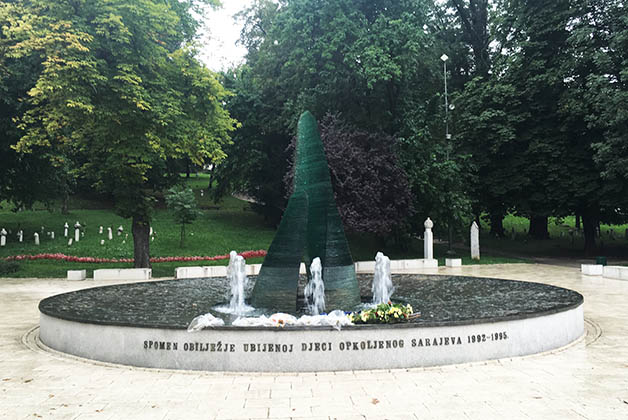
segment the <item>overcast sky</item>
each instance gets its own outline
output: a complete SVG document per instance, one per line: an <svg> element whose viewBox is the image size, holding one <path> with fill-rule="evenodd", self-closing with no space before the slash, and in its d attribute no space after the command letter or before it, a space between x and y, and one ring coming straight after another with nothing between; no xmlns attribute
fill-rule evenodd
<svg viewBox="0 0 628 420"><path fill-rule="evenodd" d="M203 31L202 41L205 45L202 49L199 58L211 69L217 71L225 69L241 62L246 52L242 46L236 46L236 42L240 37L241 23L237 23L232 16L251 4L253 0L222 0L222 8L207 13L207 18L204 33Z"/></svg>

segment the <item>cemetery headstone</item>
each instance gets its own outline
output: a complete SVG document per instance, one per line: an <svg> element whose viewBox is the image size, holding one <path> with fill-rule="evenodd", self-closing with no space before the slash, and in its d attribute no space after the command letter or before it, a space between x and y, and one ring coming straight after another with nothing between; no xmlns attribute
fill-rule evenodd
<svg viewBox="0 0 628 420"><path fill-rule="evenodd" d="M471 255L471 258L475 260L480 260L480 256L479 233L479 228L476 222L474 221L471 227L470 232Z"/></svg>
<svg viewBox="0 0 628 420"><path fill-rule="evenodd" d="M120 236L122 234L123 230L124 230L122 226L119 226L117 230L117 235Z"/></svg>
<svg viewBox="0 0 628 420"><path fill-rule="evenodd" d="M100 226L99 229L99 234L102 234L103 232L103 226Z"/></svg>
<svg viewBox="0 0 628 420"><path fill-rule="evenodd" d="M434 225L429 216L424 223L425 230L424 237L424 259L433 259L433 234L432 229Z"/></svg>
<svg viewBox="0 0 628 420"><path fill-rule="evenodd" d="M3 227L2 230L0 232L0 246L4 247L6 244L6 238L7 232Z"/></svg>
<svg viewBox="0 0 628 420"><path fill-rule="evenodd" d="M81 226L78 220L74 226L75 230L74 240L75 242L79 242L80 238L80 230Z"/></svg>
<svg viewBox="0 0 628 420"><path fill-rule="evenodd" d="M36 231L36 233L34 233L34 241L35 245L39 245L40 243L39 235Z"/></svg>
<svg viewBox="0 0 628 420"><path fill-rule="evenodd" d="M64 225L64 237L68 237L68 230L69 226L67 222Z"/></svg>
<svg viewBox="0 0 628 420"><path fill-rule="evenodd" d="M73 242L73 238L70 238L68 241L68 246L71 246Z"/></svg>
<svg viewBox="0 0 628 420"><path fill-rule="evenodd" d="M51 239L54 240L55 238L55 232L53 231L51 231L50 234Z"/></svg>
<svg viewBox="0 0 628 420"><path fill-rule="evenodd" d="M113 239L112 228L110 227L108 227L108 239L111 240Z"/></svg>
<svg viewBox="0 0 628 420"><path fill-rule="evenodd" d="M23 230L19 230L17 236L18 236L18 240L21 244L23 241Z"/></svg>
<svg viewBox="0 0 628 420"><path fill-rule="evenodd" d="M105 242L104 239L101 239L100 243L102 247L103 244L104 245Z"/></svg>

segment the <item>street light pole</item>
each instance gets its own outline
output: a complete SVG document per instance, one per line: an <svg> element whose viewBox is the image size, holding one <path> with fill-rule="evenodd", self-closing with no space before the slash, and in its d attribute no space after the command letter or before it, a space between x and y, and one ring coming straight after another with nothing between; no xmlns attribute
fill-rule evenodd
<svg viewBox="0 0 628 420"><path fill-rule="evenodd" d="M451 137L449 133L448 126L448 111L449 107L448 102L447 79L447 75L446 64L448 57L445 53L439 58L443 61L444 75L444 83L445 105L445 126L446 132L445 130L446 146L446 157L449 161L449 141Z"/></svg>
<svg viewBox="0 0 628 420"><path fill-rule="evenodd" d="M445 103L445 119L446 159L449 163L450 155L450 143L451 135L449 134L448 121L448 116L449 106L448 102L447 79L447 74L446 63L449 57L444 53L440 58L443 62L444 85ZM448 249L447 254L451 256L455 254L452 248L453 240L453 217L450 215L448 226Z"/></svg>

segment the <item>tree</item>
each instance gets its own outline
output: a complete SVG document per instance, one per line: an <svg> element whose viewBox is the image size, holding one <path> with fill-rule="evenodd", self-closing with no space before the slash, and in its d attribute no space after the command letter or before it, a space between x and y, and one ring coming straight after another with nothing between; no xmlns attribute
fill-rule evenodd
<svg viewBox="0 0 628 420"><path fill-rule="evenodd" d="M567 199L578 214L582 214L585 237L585 251L591 255L595 250L596 229L600 221L608 223L624 223L628 218L628 172L625 167L628 160L628 120L624 111L628 102L628 81L626 70L628 63L628 19L622 2L613 0L589 0L576 4L568 42L570 58L565 64L564 71L568 89L561 102L561 114L565 121L565 130L571 133L575 154L579 161L571 179L576 188L570 189Z"/></svg>
<svg viewBox="0 0 628 420"><path fill-rule="evenodd" d="M245 24L242 41L248 48L247 65L236 73L237 97L230 101L230 109L243 124L243 136L237 135L228 158L218 169L223 180L245 175L239 184L249 191L265 191L267 196L276 197L281 188L269 181L269 177L286 168L286 156L282 149L294 134L297 116L307 108L319 119L328 113L340 113L348 124L369 133L384 133L400 138L407 138L417 131L441 128L441 124L430 124L436 110L433 106L439 81L438 58L442 52L435 49L430 18L432 3L426 0L382 0L367 2L355 0L293 0L281 2L281 8L273 2L259 1L241 14ZM285 192L280 199L260 200L265 204L284 204ZM249 162L241 158L239 150L250 158Z"/></svg>
<svg viewBox="0 0 628 420"><path fill-rule="evenodd" d="M16 146L18 151L28 153L36 146L46 146L56 156L65 155L67 150L80 152L85 158L80 174L91 180L97 190L113 194L118 215L132 218L135 267L149 267L149 225L156 194L176 181L177 174L173 169L173 160L187 158L197 165L207 161L220 161L224 156L221 146L229 141L229 134L237 124L222 106L222 102L228 95L215 76L194 58L195 50L189 46L198 24L193 16L193 1L119 0L110 2L62 1L51 3L40 1L24 3L35 17L30 24L15 28L25 34L24 39L12 46L12 54L16 59L38 54L43 67L26 101L30 108L19 118L19 126L24 132Z"/></svg>
<svg viewBox="0 0 628 420"><path fill-rule="evenodd" d="M9 200L15 208L29 208L38 200L49 205L62 194L66 184L64 175L68 173L64 166L66 161L57 159L51 161L51 155L45 147L36 147L36 153L25 155L16 152L11 146L18 142L21 133L12 120L20 117L28 109L28 105L21 100L35 83L36 76L41 70L40 60L34 56L16 59L11 56L11 48L23 38L16 28L33 19L19 4L9 3L1 3L0 8L0 78L0 200Z"/></svg>
<svg viewBox="0 0 628 420"><path fill-rule="evenodd" d="M286 201L286 191L283 180L287 170L289 154L286 150L291 138L270 121L274 114L272 110L274 100L259 86L253 80L250 67L245 65L224 74L225 86L235 94L227 99L227 107L233 117L242 122L241 127L233 134L233 142L223 148L228 157L213 169L212 178L216 185L212 191L215 201L225 195L233 193L243 194L254 200L253 209L264 216L266 222L273 226L279 224Z"/></svg>
<svg viewBox="0 0 628 420"><path fill-rule="evenodd" d="M384 133L370 133L356 128L347 123L337 114L326 114L318 124L329 167L336 203L345 227L348 231L374 233L383 238L393 233L399 233L413 212L411 195L406 175L401 167L396 153L398 146L396 139ZM287 189L291 189L293 181L294 162L293 161L285 180ZM289 150L294 153L297 138L293 138Z"/></svg>
<svg viewBox="0 0 628 420"><path fill-rule="evenodd" d="M192 190L180 187L174 187L169 190L165 198L168 208L172 211L175 222L181 226L180 235L180 247L183 248L185 236L185 225L190 224L197 219L201 213L197 206L196 200Z"/></svg>

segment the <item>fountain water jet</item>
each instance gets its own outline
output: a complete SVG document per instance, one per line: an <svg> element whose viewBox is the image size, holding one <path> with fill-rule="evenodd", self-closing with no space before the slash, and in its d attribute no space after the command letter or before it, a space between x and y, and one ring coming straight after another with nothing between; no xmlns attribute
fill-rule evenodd
<svg viewBox="0 0 628 420"><path fill-rule="evenodd" d="M376 305L383 303L388 303L392 294L394 291L394 287L392 283L391 276L390 259L381 252L377 252L375 260L376 262L374 276L372 285L372 289L373 296L372 303Z"/></svg>
<svg viewBox="0 0 628 420"><path fill-rule="evenodd" d="M311 267L310 265L311 278L304 290L305 300L308 313L312 315L319 315L325 311L325 291L322 276L322 267L320 258L316 257L312 262Z"/></svg>
<svg viewBox="0 0 628 420"><path fill-rule="evenodd" d="M246 274L246 264L244 258L236 253L236 251L231 251L229 263L227 269L227 275L230 285L230 301L229 306L221 306L214 308L219 312L237 315L242 315L252 311L255 309L245 303L245 291L248 285L248 278Z"/></svg>

